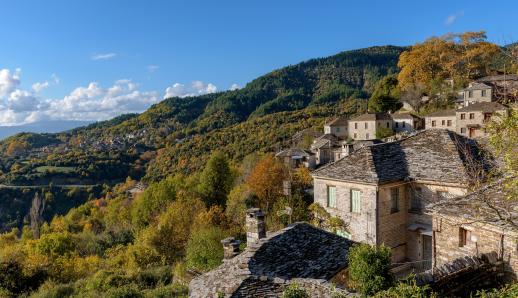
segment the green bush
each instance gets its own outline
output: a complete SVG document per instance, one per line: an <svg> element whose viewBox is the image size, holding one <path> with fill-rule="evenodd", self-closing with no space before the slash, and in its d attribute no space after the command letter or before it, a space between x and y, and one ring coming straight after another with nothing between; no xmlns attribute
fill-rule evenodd
<svg viewBox="0 0 518 298"><path fill-rule="evenodd" d="M349 252L349 273L353 287L360 291L364 296L372 295L382 290L387 289L393 285L393 277L390 272L391 260L391 253L390 249L382 245L380 246L373 246L366 244L358 244L351 248Z"/></svg>
<svg viewBox="0 0 518 298"><path fill-rule="evenodd" d="M410 279L406 281L400 282L395 286L386 290L378 292L375 296L375 298L420 298L437 297L434 293L433 294L428 286L419 287L416 283L414 278L410 278Z"/></svg>
<svg viewBox="0 0 518 298"><path fill-rule="evenodd" d="M218 266L221 262L223 258L223 248L220 242L225 237L225 233L218 227L209 227L193 231L187 245L187 254L186 259L188 267L203 271L208 271Z"/></svg>
<svg viewBox="0 0 518 298"><path fill-rule="evenodd" d="M478 291L475 296L475 297L482 298L514 298L518 297L518 283L514 283L512 284L506 286L506 287L499 289L486 290L482 291Z"/></svg>
<svg viewBox="0 0 518 298"><path fill-rule="evenodd" d="M284 298L309 298L310 296L305 289L301 287L298 284L294 283L286 287L281 297Z"/></svg>
<svg viewBox="0 0 518 298"><path fill-rule="evenodd" d="M138 286L134 284L129 284L120 287L114 288L109 289L106 293L105 296L107 298L143 298L144 296L141 292Z"/></svg>

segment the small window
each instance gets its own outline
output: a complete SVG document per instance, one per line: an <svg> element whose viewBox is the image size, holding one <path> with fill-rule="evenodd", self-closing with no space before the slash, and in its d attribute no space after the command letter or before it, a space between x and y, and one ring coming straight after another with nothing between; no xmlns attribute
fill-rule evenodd
<svg viewBox="0 0 518 298"><path fill-rule="evenodd" d="M486 97L486 90L482 90L481 92L481 96L484 97Z"/></svg>
<svg viewBox="0 0 518 298"><path fill-rule="evenodd" d="M398 128L399 127L399 123L397 122L395 122L395 127ZM404 123L404 122L403 121L403 123Z"/></svg>
<svg viewBox="0 0 518 298"><path fill-rule="evenodd" d="M452 120L447 120L447 125L448 127L452 126Z"/></svg>
<svg viewBox="0 0 518 298"><path fill-rule="evenodd" d="M412 189L410 206L410 210L413 211L420 212L422 208L421 202L422 198L422 191L421 187L416 187Z"/></svg>
<svg viewBox="0 0 518 298"><path fill-rule="evenodd" d="M493 113L484 113L484 122L489 122L491 120L492 114Z"/></svg>
<svg viewBox="0 0 518 298"><path fill-rule="evenodd" d="M336 132L340 132L340 128L338 126L336 129Z"/></svg>
<svg viewBox="0 0 518 298"><path fill-rule="evenodd" d="M405 122L402 122L402 127L405 128L406 124Z"/></svg>
<svg viewBox="0 0 518 298"><path fill-rule="evenodd" d="M430 123L432 123L432 127L435 127L436 125L436 121L434 120Z"/></svg>
<svg viewBox="0 0 518 298"><path fill-rule="evenodd" d="M459 228L459 247L463 247L467 245L469 240L470 234L471 234L470 231L463 228Z"/></svg>
<svg viewBox="0 0 518 298"><path fill-rule="evenodd" d="M367 129L368 129L368 124L366 121L364 124L364 128Z"/></svg>
<svg viewBox="0 0 518 298"><path fill-rule="evenodd" d="M351 209L350 207L351 212L356 213L360 213L360 192L359 190L351 189L350 199Z"/></svg>
<svg viewBox="0 0 518 298"><path fill-rule="evenodd" d="M471 98L473 97L473 91L468 91L468 97Z"/></svg>
<svg viewBox="0 0 518 298"><path fill-rule="evenodd" d="M391 213L394 213L399 212L399 188L397 187L393 187L395 188L391 188Z"/></svg>
<svg viewBox="0 0 518 298"><path fill-rule="evenodd" d="M461 113L460 118L462 119L460 120L465 120L465 113Z"/></svg>
<svg viewBox="0 0 518 298"><path fill-rule="evenodd" d="M354 139L357 139L357 133L354 133Z"/></svg>
<svg viewBox="0 0 518 298"><path fill-rule="evenodd" d="M460 129L461 133L464 133L462 134L466 133L466 128L463 127Z"/></svg>
<svg viewBox="0 0 518 298"><path fill-rule="evenodd" d="M355 130L356 129L358 129L358 123L354 123Z"/></svg>
<svg viewBox="0 0 518 298"><path fill-rule="evenodd" d="M327 207L334 208L336 208L336 187L334 186L327 186Z"/></svg>
<svg viewBox="0 0 518 298"><path fill-rule="evenodd" d="M474 113L470 113L469 115L469 119L474 119L475 118L475 114Z"/></svg>
<svg viewBox="0 0 518 298"><path fill-rule="evenodd" d="M390 127L390 123L388 121L386 124L387 129L388 128Z"/></svg>
<svg viewBox="0 0 518 298"><path fill-rule="evenodd" d="M441 123L442 126L445 126L446 123L445 120L442 120Z"/></svg>
<svg viewBox="0 0 518 298"><path fill-rule="evenodd" d="M369 139L369 133L366 133L366 139Z"/></svg>

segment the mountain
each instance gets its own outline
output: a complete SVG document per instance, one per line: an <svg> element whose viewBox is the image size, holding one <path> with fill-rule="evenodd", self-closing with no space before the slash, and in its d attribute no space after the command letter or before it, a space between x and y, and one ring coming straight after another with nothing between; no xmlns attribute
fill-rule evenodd
<svg viewBox="0 0 518 298"><path fill-rule="evenodd" d="M81 201L95 197L100 190L123 181L128 177L149 182L160 180L169 175L179 173L191 173L199 170L213 150L221 150L236 163L251 153L277 150L288 142L291 135L303 129L311 127L321 127L326 118L339 114L356 113L358 108L363 106L378 80L388 74L396 73L398 57L406 48L393 46L382 46L343 52L330 57L314 59L273 71L250 82L243 89L187 98L169 98L151 107L141 114L122 115L111 120L92 124L65 132L50 134L25 133L7 138L0 143L0 184L16 185L21 188L30 185L39 185L47 194L49 183L55 187L80 187L81 191L61 191L55 201L71 199ZM17 210L7 210L8 216L0 215L0 230L14 226L19 226L28 212L35 191L21 191L16 194L19 204ZM49 207L45 211L48 219L53 214L61 212ZM3 196L0 191L0 200L9 201L13 198Z"/></svg>
<svg viewBox="0 0 518 298"><path fill-rule="evenodd" d="M28 124L13 126L0 126L0 140L5 138L22 132L43 133L56 133L66 131L75 128L87 125L91 123L91 121L59 121L41 121Z"/></svg>

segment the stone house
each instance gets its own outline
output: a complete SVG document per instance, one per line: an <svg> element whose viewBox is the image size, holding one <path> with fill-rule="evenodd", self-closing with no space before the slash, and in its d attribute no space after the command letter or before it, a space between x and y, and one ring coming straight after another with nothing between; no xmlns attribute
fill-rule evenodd
<svg viewBox="0 0 518 298"><path fill-rule="evenodd" d="M456 113L454 109L450 110L441 110L430 114L425 117L425 129L447 129L452 131L456 131Z"/></svg>
<svg viewBox="0 0 518 298"><path fill-rule="evenodd" d="M314 153L308 150L301 149L297 148L286 149L281 151L274 156L280 160L288 167L292 169L298 168L302 166L311 169L315 168L316 164L316 158Z"/></svg>
<svg viewBox="0 0 518 298"><path fill-rule="evenodd" d="M364 147L336 162L311 172L314 179L314 202L321 204L331 215L341 217L348 227L340 233L355 241L373 244L384 244L392 249L394 262L402 262L413 261L423 267L430 267L432 255L432 217L423 213L424 205L440 198L465 195L467 191L468 169L464 162L465 158L462 148L476 149L472 142L450 131L437 129L422 131L403 140Z"/></svg>
<svg viewBox="0 0 518 298"><path fill-rule="evenodd" d="M422 118L410 113L395 113L390 115L393 121L393 126L392 124L393 130L397 133L411 133L418 130L424 129L424 122Z"/></svg>
<svg viewBox="0 0 518 298"><path fill-rule="evenodd" d="M459 96L458 105L459 108L468 106L475 103L484 102L490 102L493 100L492 91L493 88L489 85L479 82L471 82L469 86L463 89L458 92Z"/></svg>
<svg viewBox="0 0 518 298"><path fill-rule="evenodd" d="M478 103L471 104L456 111L456 131L458 134L472 138L484 137L486 136L485 127L486 123L492 120L495 115L505 116L507 113L507 108L504 106L496 102L476 102Z"/></svg>
<svg viewBox="0 0 518 298"><path fill-rule="evenodd" d="M338 293L346 297L358 297L341 288L343 279L342 275L348 264L347 257L349 248L355 243L347 239L312 226L306 223L296 223L275 233L267 234L265 230L264 215L259 209L249 209L246 216L247 238L247 247L243 252L239 252L239 241L229 238L223 240L224 250L224 257L223 264L211 271L194 278L189 285L190 297L198 298L217 297L280 297L287 286L292 283L296 283L307 290L311 297L326 298Z"/></svg>
<svg viewBox="0 0 518 298"><path fill-rule="evenodd" d="M442 200L427 206L427 213L433 216L433 267L439 267L465 257L480 257L486 254L494 254L505 263L506 271L515 277L518 272L518 229L517 225L518 221L517 202L505 199L503 194L496 186L487 186L465 196L457 198L453 202ZM504 212L504 216L499 216L492 207Z"/></svg>
<svg viewBox="0 0 518 298"><path fill-rule="evenodd" d="M310 149L311 152L315 153L315 161L317 166L321 165L326 164L335 160L335 151L341 148L340 144L342 143L342 140L333 134L325 134L313 140Z"/></svg>
<svg viewBox="0 0 518 298"><path fill-rule="evenodd" d="M381 127L382 128L393 130L392 124L393 124L392 118L389 114L385 113L366 113L353 118L349 120L348 129L348 135L351 139L356 140L372 140L377 138L376 133L380 131Z"/></svg>
<svg viewBox="0 0 518 298"><path fill-rule="evenodd" d="M329 122L325 124L324 125L324 134L332 134L338 137L343 138L347 138L348 132L348 119L344 116L340 116Z"/></svg>

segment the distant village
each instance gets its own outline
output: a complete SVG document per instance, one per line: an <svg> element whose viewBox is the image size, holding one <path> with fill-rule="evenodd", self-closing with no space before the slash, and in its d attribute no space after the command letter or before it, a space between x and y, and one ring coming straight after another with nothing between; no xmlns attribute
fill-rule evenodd
<svg viewBox="0 0 518 298"><path fill-rule="evenodd" d="M500 191L489 184L474 190L469 188L476 163L483 169L485 160L481 153L480 143L487 137L486 125L492 120L507 115L509 109L517 109L513 102L502 103L502 94L518 90L518 75L484 77L459 91L455 109L438 111L422 117L416 115L410 103L405 103L403 110L395 113L367 113L351 118L340 116L324 124L323 134L311 129L296 134L293 138L299 140L307 135L313 139L308 148L292 147L280 151L275 155L290 168L306 167L312 171L314 202L319 204L330 214L343 220L346 227L330 233L304 223L297 223L271 235L265 229L265 214L259 209L249 209L246 220L247 247L244 252L239 252L239 242L231 237L223 241L225 256L224 264L213 271L195 278L190 285L191 297L205 297L216 292L241 297L250 297L282 292L288 283L296 283L310 290L311 297L330 297L336 290L333 285L340 285L347 266L347 248L358 242L379 245L383 244L391 249L394 276L404 277L411 273L418 274L416 279L419 285L448 281L459 290L468 289L488 278L481 273L481 268L492 270L501 279L510 278L509 274L518 270L517 230L510 222L518 216L516 203L506 201ZM495 216L491 208L506 211L507 219ZM340 289L340 298L355 294ZM387 130L394 132L387 136L383 136Z"/></svg>

